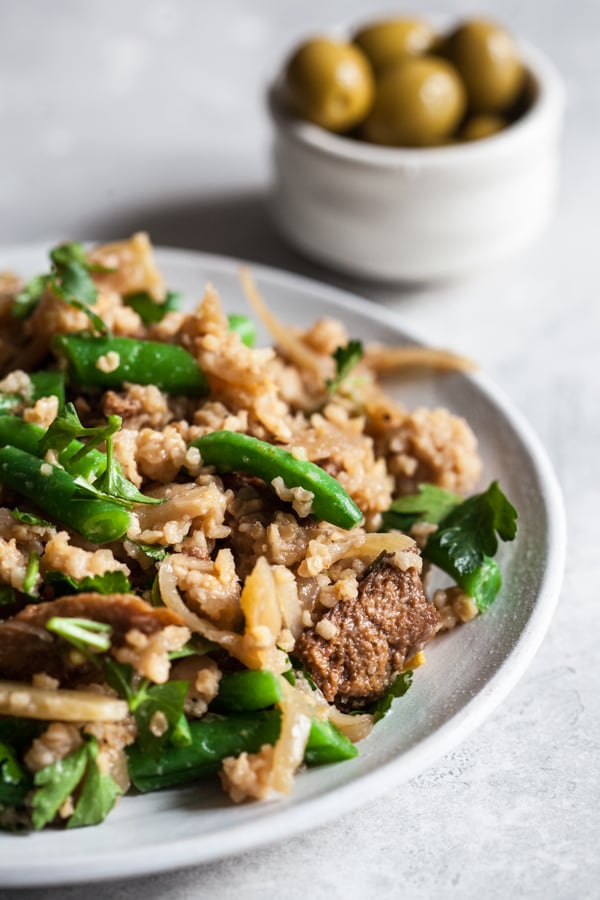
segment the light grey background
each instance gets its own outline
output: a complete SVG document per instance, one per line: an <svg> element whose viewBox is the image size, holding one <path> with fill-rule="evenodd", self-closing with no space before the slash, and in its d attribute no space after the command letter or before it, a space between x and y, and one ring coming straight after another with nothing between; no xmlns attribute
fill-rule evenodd
<svg viewBox="0 0 600 900"><path fill-rule="evenodd" d="M599 483L600 205L598 162L600 155L600 4L594 0L478 1L477 8L494 14L551 55L566 78L569 100L561 197L557 220L541 241L522 257L473 281L416 292L357 285L303 262L272 233L264 205L269 176L269 130L263 95L265 84L294 40L337 22L365 19L383 8L374 2L133 0L0 0L0 243L123 236L142 227L158 242L241 256L342 283L389 307L406 328L478 359L532 423L548 449L564 489L569 521L570 547L562 599L549 634L528 673L503 705L471 739L425 774L354 813L288 842L200 868L126 882L19 893L20 898L128 898L284 898L291 900L377 897L444 898L590 898L600 896L600 788ZM436 0L436 11L454 16L468 11L465 3Z"/></svg>

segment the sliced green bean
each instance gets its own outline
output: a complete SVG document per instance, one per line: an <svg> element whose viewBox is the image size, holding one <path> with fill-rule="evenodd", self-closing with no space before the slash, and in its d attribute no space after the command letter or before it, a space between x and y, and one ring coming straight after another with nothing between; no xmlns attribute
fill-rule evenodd
<svg viewBox="0 0 600 900"><path fill-rule="evenodd" d="M0 416L10 415L23 404L23 399L21 395L13 393L4 393L0 395Z"/></svg>
<svg viewBox="0 0 600 900"><path fill-rule="evenodd" d="M42 427L15 417L0 417L0 447L10 445L30 454L39 455L39 445L46 432ZM106 455L97 449L91 449L77 462L69 465L69 469L72 474L81 476L87 479L97 477L105 471L107 463ZM59 460L63 466L84 447L83 443L77 440L73 440L59 454Z"/></svg>
<svg viewBox="0 0 600 900"><path fill-rule="evenodd" d="M134 785L141 793L193 782L218 771L224 758L238 755L243 752L256 753L265 744L274 744L279 736L281 716L279 709L259 712L233 714L226 717L207 715L199 720L190 722L191 744L184 747L165 747L160 758L156 760L143 753L135 743L127 749L129 774ZM358 752L352 743L330 724L313 719L305 756L306 761L312 765L316 765L346 760L355 757Z"/></svg>
<svg viewBox="0 0 600 900"><path fill-rule="evenodd" d="M155 385L160 389L171 394L190 396L199 396L208 393L208 385L205 377L192 356L182 347L178 345L120 337L88 337L70 334L55 336L52 342L53 350L68 361L70 380L84 387L119 388L126 382ZM98 362L109 353L114 353L116 365L111 371L104 371L107 367Z"/></svg>
<svg viewBox="0 0 600 900"><path fill-rule="evenodd" d="M301 487L313 493L312 513L315 517L343 528L350 529L364 520L361 511L338 481L314 463L296 458L291 452L248 435L223 430L208 434L193 441L191 445L198 448L205 464L215 466L218 472L245 472L260 478L270 485L276 477L281 477L287 488Z"/></svg>
<svg viewBox="0 0 600 900"><path fill-rule="evenodd" d="M269 671L263 670L244 670L224 675L219 684L219 692L212 705L213 708L233 712L253 711L267 708L276 704L281 700L282 695L279 678Z"/></svg>
<svg viewBox="0 0 600 900"><path fill-rule="evenodd" d="M41 398L53 395L59 399L59 411L64 406L65 398L64 375L57 371L40 371L29 375L33 389L30 403L25 401L24 397L17 393L6 393L0 394L0 415L10 415L18 411L25 405L31 405Z"/></svg>
<svg viewBox="0 0 600 900"><path fill-rule="evenodd" d="M102 499L82 496L82 490L73 477L62 469L45 462L33 455L13 446L5 446L0 449L0 481L10 489L30 500L45 513L78 532L88 540L99 543L107 543L118 539L125 533L130 523L129 513L118 505Z"/></svg>
<svg viewBox="0 0 600 900"><path fill-rule="evenodd" d="M358 755L358 750L352 742L330 722L313 718L309 738L305 752L304 760L307 765L314 766L338 762L353 758Z"/></svg>
<svg viewBox="0 0 600 900"><path fill-rule="evenodd" d="M65 403L65 380L64 375L61 371L55 370L47 370L31 373L29 376L33 386L32 402L34 403L42 397L57 396L59 403L59 411L61 411Z"/></svg>

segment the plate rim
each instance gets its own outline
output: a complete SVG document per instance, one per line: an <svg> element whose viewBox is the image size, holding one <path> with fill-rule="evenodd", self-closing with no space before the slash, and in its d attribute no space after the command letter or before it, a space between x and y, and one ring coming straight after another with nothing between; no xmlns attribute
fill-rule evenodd
<svg viewBox="0 0 600 900"><path fill-rule="evenodd" d="M303 799L292 806L280 806L259 822L249 821L227 828L228 842L223 841L223 832L181 838L160 848L154 846L151 859L143 847L78 856L74 864L63 857L29 862L25 871L22 863L12 865L0 859L0 887L35 887L97 882L148 875L216 861L301 833L317 822L321 825L345 814L423 772L467 738L502 702L519 681L538 650L548 628L560 595L566 558L566 515L561 489L548 454L531 425L504 392L484 373L460 373L480 389L485 398L503 413L526 449L540 482L540 491L547 517L547 562L529 619L498 669L474 695L444 723L399 756L358 777L319 796ZM306 276L240 258L160 245L153 248L159 267L173 263L195 264L232 275L243 266L248 266L259 281L264 278L269 285L296 288L325 299L339 309L350 309L388 327L408 341L423 344L428 343L412 329L405 330L394 312L352 292ZM46 253L51 241L35 242L0 247L0 262L13 256Z"/></svg>

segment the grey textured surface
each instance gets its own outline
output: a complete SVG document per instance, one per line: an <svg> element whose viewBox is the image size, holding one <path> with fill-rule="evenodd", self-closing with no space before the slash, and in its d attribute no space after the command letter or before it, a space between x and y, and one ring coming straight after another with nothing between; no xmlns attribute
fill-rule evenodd
<svg viewBox="0 0 600 900"><path fill-rule="evenodd" d="M552 56L566 78L569 101L560 205L556 222L540 242L522 257L471 282L415 292L343 283L386 305L408 328L478 359L530 420L550 452L565 493L570 533L570 550L561 602L546 639L527 675L500 708L470 740L421 777L348 816L285 843L200 868L126 882L22 892L18 896L69 900L92 892L96 898L259 898L284 896L289 900L378 897L593 898L600 894L600 857L596 846L600 823L599 576L598 532L600 436L598 354L600 315L597 294L600 125L600 3L592 1L481 0L476 6L497 15ZM311 266L284 247L269 225L264 200L269 170L269 135L262 91L284 53L296 38L338 21L366 18L380 7L370 2L285 2L121 0L0 0L0 244L70 237L114 237L142 227L158 242L238 255L342 283L336 276ZM437 1L440 13L460 14L462 3Z"/></svg>

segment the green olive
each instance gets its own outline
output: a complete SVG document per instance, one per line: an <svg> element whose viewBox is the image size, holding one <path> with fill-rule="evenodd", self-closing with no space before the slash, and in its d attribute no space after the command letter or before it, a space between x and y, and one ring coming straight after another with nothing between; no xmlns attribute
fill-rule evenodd
<svg viewBox="0 0 600 900"><path fill-rule="evenodd" d="M365 27L358 31L354 37L354 43L360 47L371 63L377 75L381 74L385 69L409 56L423 55L429 51L437 37L436 32L427 22L418 19L408 18L399 18L381 21Z"/></svg>
<svg viewBox="0 0 600 900"><path fill-rule="evenodd" d="M408 58L385 72L377 84L374 104L363 126L364 138L374 143L395 146L420 147L439 145L446 143L461 121L466 108L466 94L460 78L453 66L445 60L431 57Z"/></svg>
<svg viewBox="0 0 600 900"><path fill-rule="evenodd" d="M353 45L328 39L312 39L300 46L292 56L286 68L285 83L291 106L297 114L331 131L342 132L353 128L364 119L371 105L374 92L374 77L369 63L361 50Z"/></svg>
<svg viewBox="0 0 600 900"><path fill-rule="evenodd" d="M465 22L448 35L443 47L443 53L457 68L465 84L471 113L502 113L508 110L516 100L524 84L525 72L516 44L512 38L504 29L489 21L474 19Z"/></svg>
<svg viewBox="0 0 600 900"><path fill-rule="evenodd" d="M461 129L459 135L459 139L463 141L476 141L493 135L501 131L508 125L508 121L504 117L494 114L479 114L468 118Z"/></svg>

